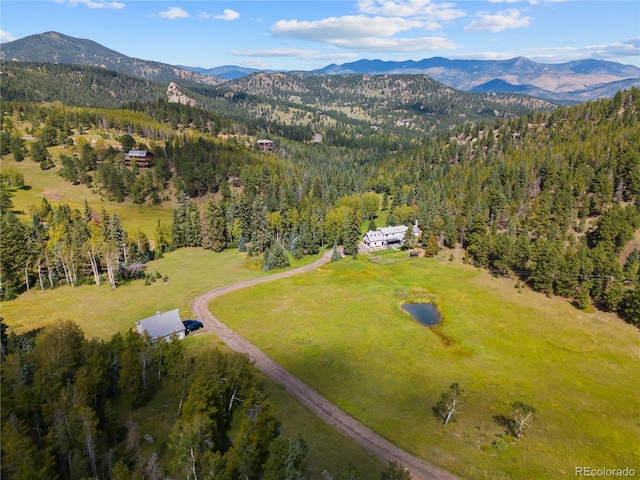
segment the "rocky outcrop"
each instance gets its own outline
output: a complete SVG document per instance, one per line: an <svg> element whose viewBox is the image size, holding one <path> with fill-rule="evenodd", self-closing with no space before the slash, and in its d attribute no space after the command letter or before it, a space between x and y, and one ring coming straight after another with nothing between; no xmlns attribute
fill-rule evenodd
<svg viewBox="0 0 640 480"><path fill-rule="evenodd" d="M167 98L169 103L179 103L184 105L195 106L197 101L183 94L179 91L176 83L172 82L168 85L167 94Z"/></svg>

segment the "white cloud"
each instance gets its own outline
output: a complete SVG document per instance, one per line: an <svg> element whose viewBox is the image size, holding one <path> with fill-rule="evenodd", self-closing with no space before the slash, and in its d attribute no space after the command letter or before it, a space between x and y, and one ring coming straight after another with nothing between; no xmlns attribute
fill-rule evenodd
<svg viewBox="0 0 640 480"><path fill-rule="evenodd" d="M431 0L358 0L357 6L360 12L375 15L380 15L390 17L418 17L427 19L433 23L440 21L450 21L465 16L463 11L453 8L455 4L449 3L435 3Z"/></svg>
<svg viewBox="0 0 640 480"><path fill-rule="evenodd" d="M463 29L466 31L476 31L487 30L493 32L497 32L508 29L519 28L529 26L533 18L531 17L521 17L519 11L515 9L510 9L494 14L478 13L478 19L473 21Z"/></svg>
<svg viewBox="0 0 640 480"><path fill-rule="evenodd" d="M237 19L240 17L239 13L233 10L229 9L225 9L222 14L218 14L216 15L203 12L199 14L199 18L204 19L215 19L227 21L232 21Z"/></svg>
<svg viewBox="0 0 640 480"><path fill-rule="evenodd" d="M482 52L470 52L463 55L452 55L448 58L455 59L462 59L485 60L506 60L518 57L519 55L515 53L509 52L497 52L486 51Z"/></svg>
<svg viewBox="0 0 640 480"><path fill-rule="evenodd" d="M284 20L276 22L271 28L271 32L276 36L293 38L329 44L339 48L370 52L401 52L458 48L459 46L442 36L435 36L395 37L395 35L417 29L424 30L429 28L429 23L418 20L412 20L399 17L371 17L363 15L332 17L312 22L308 21Z"/></svg>
<svg viewBox="0 0 640 480"><path fill-rule="evenodd" d="M255 58L278 57L286 57L297 58L303 60L343 61L350 60L357 58L357 54L345 54L323 53L317 50L297 49L267 49L263 50L231 50L226 53L236 56L251 57Z"/></svg>
<svg viewBox="0 0 640 480"><path fill-rule="evenodd" d="M169 7L169 9L165 11L160 12L158 15L161 17L169 19L185 18L189 17L189 13L179 7Z"/></svg>
<svg viewBox="0 0 640 480"><path fill-rule="evenodd" d="M90 0L56 0L56 3L65 4L71 6L83 5L91 9L101 9L105 8L112 9L121 9L125 7L125 3L114 1Z"/></svg>
<svg viewBox="0 0 640 480"><path fill-rule="evenodd" d="M550 62L561 62L587 58L602 59L616 59L618 60L629 57L636 59L640 56L640 37L636 37L622 42L614 42L609 44L591 45L575 47L570 46L551 48L539 48L526 50L526 55L537 61Z"/></svg>
<svg viewBox="0 0 640 480"><path fill-rule="evenodd" d="M10 42L16 40L11 34L12 33L2 30L0 30L0 43Z"/></svg>
<svg viewBox="0 0 640 480"><path fill-rule="evenodd" d="M438 50L459 48L459 46L444 37L429 37L407 38L390 38L371 37L365 38L343 40L334 42L334 45L342 48L368 52L384 52L388 53L393 52L407 52L431 50Z"/></svg>
<svg viewBox="0 0 640 480"><path fill-rule="evenodd" d="M628 57L636 59L640 57L640 37L636 37L623 42L615 42L610 44L581 46L577 47L569 46L549 48L541 48L527 49L516 52L493 52L489 51L479 52L470 52L458 58L469 58L485 60L502 60L511 59L519 56L523 56L537 62L546 63L559 63L588 58L597 59L614 59L618 61ZM454 55L450 58L456 58Z"/></svg>
<svg viewBox="0 0 640 480"><path fill-rule="evenodd" d="M310 41L336 43L365 38L386 37L405 31L423 27L423 22L398 18L370 17L360 15L356 16L332 17L316 21L281 20L275 23L271 28L272 33L278 36L296 38Z"/></svg>

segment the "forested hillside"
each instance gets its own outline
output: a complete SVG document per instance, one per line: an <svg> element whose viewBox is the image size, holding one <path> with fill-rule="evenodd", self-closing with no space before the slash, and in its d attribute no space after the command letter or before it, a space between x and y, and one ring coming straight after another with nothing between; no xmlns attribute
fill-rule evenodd
<svg viewBox="0 0 640 480"><path fill-rule="evenodd" d="M40 331L18 336L6 334L6 325L1 323L2 341L0 355L2 370L2 478L17 480L101 478L108 479L208 478L230 478L248 477L283 478L285 469L304 478L309 460L309 450L303 438L291 439L280 435L272 404L261 392L255 369L245 355L209 348L195 355L186 351L182 341L151 343L136 332L115 335L106 341L87 339L77 325L69 321L54 324ZM152 429L169 439L159 444L150 434L145 415L170 397L172 409L162 408L162 419L156 419Z"/></svg>
<svg viewBox="0 0 640 480"><path fill-rule="evenodd" d="M478 121L492 121L496 118L510 118L535 110L552 110L556 106L547 101L517 95L475 94L461 92L445 86L423 75L363 76L302 75L277 73L259 73L215 86L199 84L188 80L179 80L180 91L197 102L199 106L225 119L226 131L255 134L259 132L298 141L313 141L318 134L322 144L386 152L414 144L427 134L442 133L457 125ZM145 103L167 98L167 84L153 82L119 72L89 66L2 62L3 80L2 99L6 101L59 101L66 105L116 108L134 102Z"/></svg>
<svg viewBox="0 0 640 480"><path fill-rule="evenodd" d="M592 303L637 323L640 293L638 252L620 256L640 225L638 202L640 175L639 91L634 89L616 94L615 98L547 112L532 113L510 120L469 123L448 134L427 139L418 147L384 156L380 150L335 148L320 144L304 144L276 138L276 154L256 153L248 137L231 141L215 138L215 116L196 108L162 103L135 104L160 121L130 110L91 110L4 103L3 152L19 162L27 155L66 178L99 189L112 198L140 203L161 201L169 195L179 198L172 225L158 225L154 246L156 253L185 246L202 246L215 250L246 244L252 255L283 249L296 256L317 252L323 245L344 244L346 253L355 251L362 224L376 218L383 209L388 224L410 224L417 220L422 234L415 240L433 254L440 248L464 247L467 260L498 275L514 276L533 289L574 299L578 307L586 308ZM47 276L73 284L64 265L62 244L68 247L75 273L93 279L109 269L110 257L125 270L135 256L127 256L127 248L110 248L111 255L96 249L94 275L89 274L92 256L83 244L102 228L104 241L110 216L88 209L83 213L52 209L45 204L35 207L29 225L17 220L10 207L10 197L3 193L3 249L14 254L2 257L3 298L9 298L39 279L42 288L53 286L60 281L42 281ZM124 144L154 151L156 162L152 169L122 167ZM85 128L98 128L110 142L88 144L79 133ZM35 140L23 142L11 119L24 121ZM9 168L2 172L5 193L16 183ZM47 147L66 144L58 158L51 158ZM56 231L77 231L78 235L56 240Z"/></svg>
<svg viewBox="0 0 640 480"><path fill-rule="evenodd" d="M130 57L105 47L91 40L75 38L56 32L51 31L36 35L32 35L13 41L5 43L0 54L0 59L9 62L37 62L51 64L62 64L79 65L78 70L94 67L118 71L122 73L160 82L167 82L177 80L185 80L214 85L224 80L156 61L150 61Z"/></svg>

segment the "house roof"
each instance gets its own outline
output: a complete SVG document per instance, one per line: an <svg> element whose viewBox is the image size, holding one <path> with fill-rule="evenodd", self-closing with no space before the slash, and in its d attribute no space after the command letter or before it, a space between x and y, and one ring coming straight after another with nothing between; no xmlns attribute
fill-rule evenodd
<svg viewBox="0 0 640 480"><path fill-rule="evenodd" d="M129 150L128 154L131 158L131 156L136 157L146 157L147 153L147 151L145 150Z"/></svg>
<svg viewBox="0 0 640 480"><path fill-rule="evenodd" d="M386 236L387 235L395 235L404 234L407 230L407 226L405 225L399 225L397 226L382 227L377 230L382 234Z"/></svg>
<svg viewBox="0 0 640 480"><path fill-rule="evenodd" d="M363 238L371 242L376 241L383 240L384 238L383 234L378 230L376 231L369 230L364 236Z"/></svg>
<svg viewBox="0 0 640 480"><path fill-rule="evenodd" d="M185 329L179 314L179 309L175 309L170 311L162 313L157 313L156 315L143 319L136 323L137 326L148 333L152 340L156 340L162 338L167 338L174 334L178 334Z"/></svg>

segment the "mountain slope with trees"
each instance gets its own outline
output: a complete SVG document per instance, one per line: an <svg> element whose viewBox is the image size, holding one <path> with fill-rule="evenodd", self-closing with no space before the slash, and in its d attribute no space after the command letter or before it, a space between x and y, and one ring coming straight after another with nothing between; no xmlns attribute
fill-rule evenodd
<svg viewBox="0 0 640 480"><path fill-rule="evenodd" d="M159 226L154 248L159 252L186 246L204 246L213 250L244 244L252 256L282 250L294 256L318 252L323 245L343 244L352 253L350 226L358 221L369 222L385 210L388 224L412 224L417 220L422 232L417 240L432 255L441 247L464 247L466 260L500 275L514 276L533 289L570 298L581 308L588 308L591 303L638 322L638 252L619 257L640 226L637 197L640 192L640 137L637 130L640 101L638 90L631 89L606 100L489 123L469 124L392 156L353 148L338 148L279 139L277 155L256 152L235 142L217 139L195 129L190 135L169 132L153 138L157 164L146 172L122 166L122 153L110 156L86 143L74 156L63 154L61 174L77 163L91 185L99 186L117 197L144 203L154 201L153 189L171 187L179 199L172 226ZM39 242L25 243L17 240L15 246L22 254L3 257L12 259L2 272L5 299L45 273L34 260ZM20 136L3 120L6 151L15 157L31 152L60 113L56 107L21 107L13 111L26 120L44 122L32 130L36 139L27 149L14 140ZM5 238L52 238L54 222L46 217L27 227L5 210ZM117 111L97 112L95 125L122 128ZM60 280L67 277L62 259L56 263ZM68 212L58 218L82 218L82 214ZM48 234L39 233L37 225L48 225ZM5 191L10 191L11 178L4 176ZM143 128L136 132L144 138L149 132ZM105 256L98 265L107 268ZM106 218L96 224L104 228ZM152 186L144 195L144 185Z"/></svg>
<svg viewBox="0 0 640 480"><path fill-rule="evenodd" d="M216 116L217 131L264 136L275 136L297 141L310 141L316 137L324 144L385 152L416 143L422 136L446 131L453 126L472 121L491 121L497 117L510 118L535 110L546 110L556 108L552 103L516 95L496 95L470 94L453 90L424 76L350 77L308 76L262 73L215 87L207 86L184 80L179 83L180 92L195 100L198 107L209 111L209 117ZM46 102L59 101L67 105L115 108L132 103L137 110L147 103L167 98L167 85L96 67L12 62L2 62L3 82L2 99L6 101L33 101Z"/></svg>
<svg viewBox="0 0 640 480"><path fill-rule="evenodd" d="M159 62L145 60L129 57L107 48L89 39L80 39L52 31L36 35L32 35L10 42L4 43L0 55L0 59L8 61L84 65L98 67L125 73L147 79L162 82L181 80L187 80L212 85L220 83L224 80Z"/></svg>
<svg viewBox="0 0 640 480"><path fill-rule="evenodd" d="M601 60L589 59L572 61L558 64L550 63L540 63L521 57L505 60L469 60L435 57L416 61L401 61L361 60L341 65L330 65L316 72L334 75L340 75L357 73L371 75L398 74L425 74L451 87L465 91L476 91L500 93L518 93L557 102L574 103L606 97L610 98L619 90L640 85L640 69L634 66Z"/></svg>

